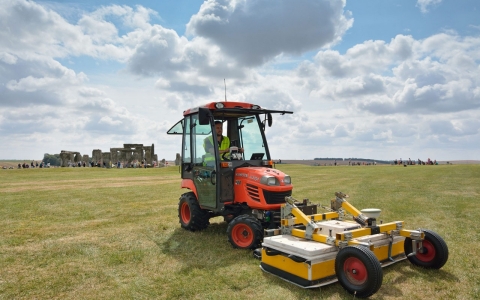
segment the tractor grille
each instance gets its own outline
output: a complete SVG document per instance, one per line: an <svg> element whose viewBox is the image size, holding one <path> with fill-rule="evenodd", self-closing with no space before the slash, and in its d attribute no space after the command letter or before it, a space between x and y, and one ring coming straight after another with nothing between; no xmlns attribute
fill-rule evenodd
<svg viewBox="0 0 480 300"><path fill-rule="evenodd" d="M266 200L267 204L280 204L285 203L285 197L287 196L291 196L292 192L290 189L290 191L282 192L274 192L266 191L264 190L263 192L265 200Z"/></svg>
<svg viewBox="0 0 480 300"><path fill-rule="evenodd" d="M259 202L260 202L260 198L258 190L258 187L254 185L248 184L246 184L246 186L248 194L252 200Z"/></svg>

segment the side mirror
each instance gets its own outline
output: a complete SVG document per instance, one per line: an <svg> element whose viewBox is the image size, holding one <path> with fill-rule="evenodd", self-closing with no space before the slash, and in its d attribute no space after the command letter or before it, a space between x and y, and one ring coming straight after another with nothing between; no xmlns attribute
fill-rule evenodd
<svg viewBox="0 0 480 300"><path fill-rule="evenodd" d="M208 125L210 120L211 113L209 109L207 108L201 108L203 107L199 108L199 113L198 111L199 117L199 124L202 125Z"/></svg>
<svg viewBox="0 0 480 300"><path fill-rule="evenodd" d="M261 122L261 128L264 132L265 130L266 125L268 125L268 127L271 127L272 126L272 122L273 122L271 113L267 113L265 116L265 120Z"/></svg>

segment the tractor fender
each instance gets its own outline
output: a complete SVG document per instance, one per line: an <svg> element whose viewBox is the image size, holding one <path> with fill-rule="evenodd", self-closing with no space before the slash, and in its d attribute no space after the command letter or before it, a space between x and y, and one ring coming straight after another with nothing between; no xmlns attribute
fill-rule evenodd
<svg viewBox="0 0 480 300"><path fill-rule="evenodd" d="M190 190L194 193L196 198L198 199L198 196L196 188L192 180L190 179L182 179L181 184L181 188L185 188Z"/></svg>

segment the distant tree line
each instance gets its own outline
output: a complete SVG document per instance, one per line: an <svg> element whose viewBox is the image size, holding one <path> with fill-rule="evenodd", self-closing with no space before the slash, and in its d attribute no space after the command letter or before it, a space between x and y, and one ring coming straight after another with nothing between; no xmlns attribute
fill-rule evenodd
<svg viewBox="0 0 480 300"><path fill-rule="evenodd" d="M46 166L49 162L51 166L61 166L61 163L60 154L51 154L45 153L42 161Z"/></svg>

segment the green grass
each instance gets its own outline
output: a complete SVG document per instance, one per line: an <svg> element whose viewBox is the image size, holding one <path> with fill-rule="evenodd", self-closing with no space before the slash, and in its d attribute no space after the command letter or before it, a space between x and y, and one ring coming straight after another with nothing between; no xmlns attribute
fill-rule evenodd
<svg viewBox="0 0 480 300"><path fill-rule="evenodd" d="M261 271L257 260L252 257L251 251L233 249L227 241L226 225L221 218L212 219L208 230L192 233L179 228L177 206L180 193L178 167L152 169L123 169L73 168L10 170L0 170L0 299L287 299L353 299L338 283L313 290L304 290ZM435 231L443 237L449 246L450 256L445 266L439 271L419 269L404 261L385 268L383 286L371 299L472 299L480 297L479 247L480 193L480 165L399 166L317 167L298 165L277 165L280 169L293 177L294 197L298 199L309 198L312 202L328 205L335 191L342 191L350 195L349 201L358 208L382 208L382 221L404 220L408 229L427 228Z"/></svg>

